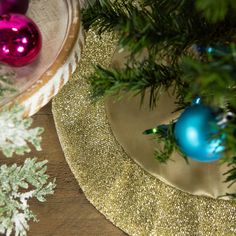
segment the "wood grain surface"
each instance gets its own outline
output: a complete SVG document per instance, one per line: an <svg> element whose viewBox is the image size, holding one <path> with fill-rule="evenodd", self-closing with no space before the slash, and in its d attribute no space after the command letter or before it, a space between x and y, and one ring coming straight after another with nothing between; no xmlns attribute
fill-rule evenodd
<svg viewBox="0 0 236 236"><path fill-rule="evenodd" d="M30 202L32 209L37 215L40 222L38 223L30 222L30 227L29 236L111 236L123 236L127 235L117 228L108 221L88 202L66 163L57 135L54 124L51 108L51 103L38 112L34 117L34 125L44 127L45 131L43 135L43 143L42 145L43 151L39 152L33 151L30 154L23 157L15 157L12 159L7 159L0 155L0 164L11 164L16 162L20 164L24 161L25 157L38 157L39 160L48 159L48 172L52 177L56 177L57 187L54 195L47 198L47 202L43 203L40 203L34 200Z"/></svg>

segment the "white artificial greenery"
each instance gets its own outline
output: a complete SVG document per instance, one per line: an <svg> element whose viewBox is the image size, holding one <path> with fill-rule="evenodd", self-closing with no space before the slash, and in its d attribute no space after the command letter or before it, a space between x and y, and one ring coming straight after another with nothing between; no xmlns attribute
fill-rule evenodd
<svg viewBox="0 0 236 236"><path fill-rule="evenodd" d="M38 201L42 202L46 201L45 196L54 193L55 184L55 180L48 182L49 177L46 173L47 168L46 165L47 161L37 162L36 157L31 159L26 159L22 166L17 166L15 163L11 166L3 165L0 167L0 234L5 234L3 235L10 236L14 231L16 236L26 236L29 229L28 221L31 220L37 221L36 217L33 212L29 209L28 200L35 197Z"/></svg>
<svg viewBox="0 0 236 236"><path fill-rule="evenodd" d="M30 209L28 201L35 197L38 201L42 202L46 201L46 195L54 193L55 183L55 179L52 182L48 181L49 176L46 173L47 167L46 165L47 161L37 162L36 158L31 159L26 159L23 165L19 166L15 164L11 166L4 165L0 166L0 234L9 236L15 233L15 236L26 236L29 229L29 225L28 223L30 220L37 221L35 214ZM11 107L6 106L0 110L0 151L7 157L12 157L13 154L22 155L31 151L29 144L34 146L38 152L41 150L41 135L44 129L40 127L35 128L31 128L32 122L32 118L24 118L24 108L18 105ZM14 73L1 73L1 66L0 68L0 98L4 99L5 96L13 96L17 90L14 85L12 78L14 77Z"/></svg>
<svg viewBox="0 0 236 236"><path fill-rule="evenodd" d="M41 135L44 129L39 127L30 129L32 122L32 118L23 118L24 112L24 108L16 104L13 108L6 107L1 111L0 116L0 149L6 157L12 157L14 153L21 155L30 152L30 148L28 143L31 143L39 152L41 149L41 139L40 135Z"/></svg>
<svg viewBox="0 0 236 236"><path fill-rule="evenodd" d="M46 173L47 167L46 165L47 161L37 162L37 158L30 159L26 159L22 165L14 164L10 166L4 165L0 166L0 235L4 235L9 236L13 234L16 236L26 236L29 229L29 220L37 221L36 215L31 211L28 201L33 198L34 198L41 202L47 201L45 200L46 195L53 194L56 186L55 179L50 182L49 177ZM44 129L40 127L35 128L31 128L33 118L24 118L25 109L18 105L10 106L6 106L0 110L0 151L8 158L13 156L13 154L22 155L31 151L29 144L35 147L37 151L41 150L41 135ZM16 92L19 92L16 87L14 81L15 74L11 72L6 72L0 65L0 99L6 99L14 96Z"/></svg>

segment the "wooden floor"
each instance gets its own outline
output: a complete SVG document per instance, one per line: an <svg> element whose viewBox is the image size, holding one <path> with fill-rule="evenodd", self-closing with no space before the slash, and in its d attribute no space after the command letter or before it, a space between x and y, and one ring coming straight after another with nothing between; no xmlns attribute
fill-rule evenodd
<svg viewBox="0 0 236 236"><path fill-rule="evenodd" d="M56 177L57 181L57 186L55 194L49 197L47 203L41 203L34 201L31 202L32 209L37 215L40 221L39 223L31 222L30 227L29 236L51 236L49 235L61 236L126 236L123 232L114 226L101 215L86 199L83 193L79 187L66 162L56 133L51 109L51 105L48 105L34 116L34 125L44 127L45 131L43 135L43 143L42 145L43 151L39 152L34 151L29 155L22 157L16 157L13 159L7 159L0 155L0 164L6 163L9 164L16 162L21 164L25 157L37 157L41 160L45 159L49 159L48 168L48 172L52 177Z"/></svg>

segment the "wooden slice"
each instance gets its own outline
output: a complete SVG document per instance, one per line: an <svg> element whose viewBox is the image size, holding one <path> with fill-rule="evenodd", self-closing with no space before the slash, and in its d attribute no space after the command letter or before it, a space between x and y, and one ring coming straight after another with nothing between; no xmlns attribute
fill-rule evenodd
<svg viewBox="0 0 236 236"><path fill-rule="evenodd" d="M10 97L8 96L1 100L0 106L17 102L25 107L25 114L30 116L37 112L42 107L49 102L51 98L57 94L58 92L69 79L76 68L77 63L79 62L83 45L84 39L81 26L79 1L75 0L31 0L27 15L34 20L39 27L43 38L43 46L39 58L31 64L20 68L13 68L6 66L2 66L2 71L13 72L15 73L14 84L17 89L17 93Z"/></svg>

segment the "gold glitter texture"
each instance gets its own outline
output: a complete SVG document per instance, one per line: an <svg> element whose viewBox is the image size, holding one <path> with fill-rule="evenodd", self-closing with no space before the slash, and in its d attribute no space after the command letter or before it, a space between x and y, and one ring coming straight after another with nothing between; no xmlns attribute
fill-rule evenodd
<svg viewBox="0 0 236 236"><path fill-rule="evenodd" d="M89 31L87 35L85 50L78 69L73 78L62 90L53 103L53 111L58 134L68 163L85 194L91 203L112 222L130 235L139 236L154 236L197 235L201 236L214 235L236 235L236 206L234 202L195 196L185 193L168 186L149 174L130 159L116 140L113 135L106 116L104 105L102 101L95 104L91 103L90 96L90 89L85 79L93 70L92 64L98 63L105 66L109 65L115 48L114 38L107 34L102 38L96 35L93 31Z"/></svg>

